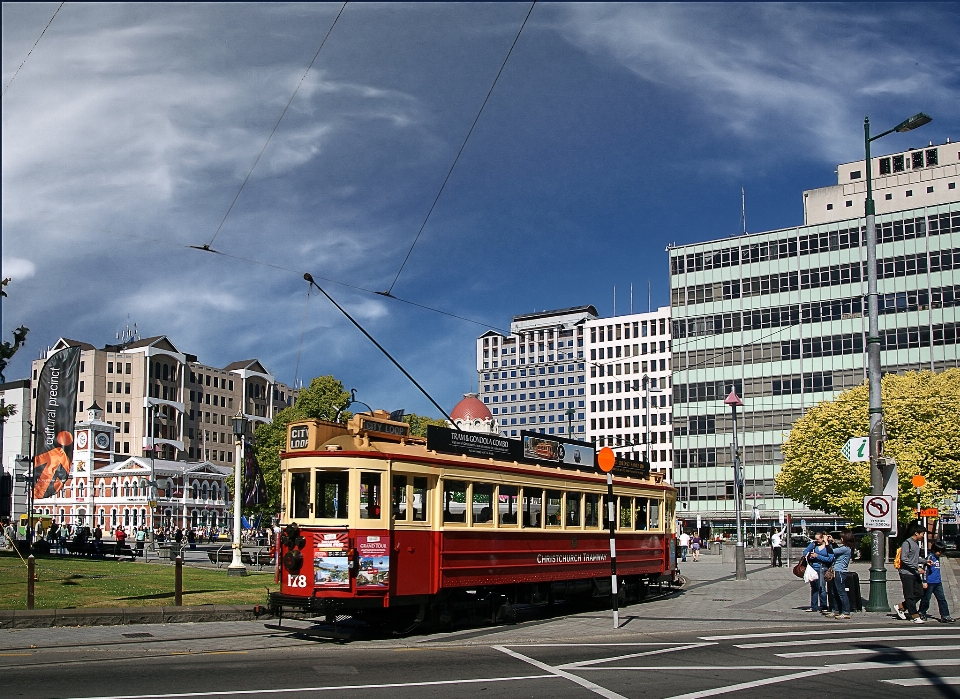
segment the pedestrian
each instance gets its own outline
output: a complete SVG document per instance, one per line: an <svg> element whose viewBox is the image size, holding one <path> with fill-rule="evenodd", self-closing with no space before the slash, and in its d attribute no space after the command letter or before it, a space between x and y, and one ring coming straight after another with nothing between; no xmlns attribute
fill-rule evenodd
<svg viewBox="0 0 960 699"><path fill-rule="evenodd" d="M825 585L824 574L829 564L833 562L834 558L832 551L828 545L825 533L821 531L815 533L815 538L807 546L802 555L817 574L817 579L810 581L811 595L811 604L808 612L819 612L826 614L828 610L827 590Z"/></svg>
<svg viewBox="0 0 960 699"><path fill-rule="evenodd" d="M101 527L97 525L93 533L94 541L94 551L95 555L100 556L102 555L102 531Z"/></svg>
<svg viewBox="0 0 960 699"><path fill-rule="evenodd" d="M930 605L931 597L936 597L941 623L951 623L955 621L950 614L941 575L941 557L945 554L946 546L942 541L938 540L931 545L932 551L925 562L926 574L926 580L923 585L924 591L919 607L919 614L923 619L927 619L927 612Z"/></svg>
<svg viewBox="0 0 960 699"><path fill-rule="evenodd" d="M136 555L143 557L147 532L146 531L146 527L142 526L137 529L135 534L136 550Z"/></svg>
<svg viewBox="0 0 960 699"><path fill-rule="evenodd" d="M122 549L125 544L126 538L126 533L122 526L118 526L115 532L116 545L117 553Z"/></svg>
<svg viewBox="0 0 960 699"><path fill-rule="evenodd" d="M690 541L690 536L685 531L680 534L679 540L681 559L682 562L686 562L687 558L688 549Z"/></svg>
<svg viewBox="0 0 960 699"><path fill-rule="evenodd" d="M908 536L904 541L899 551L899 558L900 564L898 569L904 596L903 602L895 607L894 611L899 618L922 624L924 620L918 612L917 605L923 595L923 582L920 561L920 546L919 541L923 538L924 528L918 524L913 524L908 531Z"/></svg>
<svg viewBox="0 0 960 699"><path fill-rule="evenodd" d="M701 546L701 540L696 532L691 539L691 547L693 555L693 561L695 562L699 561L699 558Z"/></svg>
<svg viewBox="0 0 960 699"><path fill-rule="evenodd" d="M774 531L771 537L771 551L772 553L771 566L779 567L783 567L782 559L783 531Z"/></svg>
<svg viewBox="0 0 960 699"><path fill-rule="evenodd" d="M830 611L826 616L838 619L850 619L850 601L846 591L845 580L853 550L854 537L852 532L846 531L841 536L841 545L833 547L834 560L833 565L833 578L830 582L832 591L830 598Z"/></svg>

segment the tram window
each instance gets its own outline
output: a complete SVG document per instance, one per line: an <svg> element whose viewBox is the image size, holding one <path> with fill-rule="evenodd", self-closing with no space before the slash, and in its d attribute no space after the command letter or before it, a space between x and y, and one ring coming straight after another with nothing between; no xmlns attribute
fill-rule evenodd
<svg viewBox="0 0 960 699"><path fill-rule="evenodd" d="M491 524L493 521L492 506L493 502L493 485L485 483L474 483L472 487L472 515L474 524Z"/></svg>
<svg viewBox="0 0 960 699"><path fill-rule="evenodd" d="M628 497L619 497L619 529L632 529L632 511L633 499Z"/></svg>
<svg viewBox="0 0 960 699"><path fill-rule="evenodd" d="M584 514L585 526L594 528L599 526L601 517L600 504L600 494L588 493L584 495Z"/></svg>
<svg viewBox="0 0 960 699"><path fill-rule="evenodd" d="M461 481L449 481L445 480L443 483L443 521L451 523L462 523L466 522L466 484Z"/></svg>
<svg viewBox="0 0 960 699"><path fill-rule="evenodd" d="M407 506L407 476L394 475L392 483L392 515L396 521L406 521L408 509Z"/></svg>
<svg viewBox="0 0 960 699"><path fill-rule="evenodd" d="M291 496L290 509L292 518L305 518L309 517L309 497L310 473L297 473L295 472L291 474Z"/></svg>
<svg viewBox="0 0 960 699"><path fill-rule="evenodd" d="M542 503L543 491L538 489L530 489L524 488L523 493L523 504L524 508L523 519L523 526L530 528L538 528L542 527Z"/></svg>
<svg viewBox="0 0 960 699"><path fill-rule="evenodd" d="M581 503L582 493L577 493L567 492L565 495L565 526L579 528L581 525Z"/></svg>
<svg viewBox="0 0 960 699"><path fill-rule="evenodd" d="M518 502L519 488L515 486L500 485L498 492L498 502L499 524L502 526L515 526L518 522Z"/></svg>
<svg viewBox="0 0 960 699"><path fill-rule="evenodd" d="M648 502L647 498L635 498L635 530L643 530L647 529L648 513Z"/></svg>
<svg viewBox="0 0 960 699"><path fill-rule="evenodd" d="M651 498L649 506L649 529L661 529L660 520L660 513L661 501L652 499Z"/></svg>
<svg viewBox="0 0 960 699"><path fill-rule="evenodd" d="M560 491L547 490L545 496L545 512L546 526L551 527L556 526L560 526L562 513L561 514L562 496Z"/></svg>
<svg viewBox="0 0 960 699"><path fill-rule="evenodd" d="M413 521L427 521L427 491L428 481L426 477L413 477Z"/></svg>
<svg viewBox="0 0 960 699"><path fill-rule="evenodd" d="M360 515L361 519L379 519L381 515L381 473L373 473L365 472L360 474Z"/></svg>
<svg viewBox="0 0 960 699"><path fill-rule="evenodd" d="M349 496L348 481L350 473L339 471L317 471L316 472L316 493L315 518L346 519Z"/></svg>

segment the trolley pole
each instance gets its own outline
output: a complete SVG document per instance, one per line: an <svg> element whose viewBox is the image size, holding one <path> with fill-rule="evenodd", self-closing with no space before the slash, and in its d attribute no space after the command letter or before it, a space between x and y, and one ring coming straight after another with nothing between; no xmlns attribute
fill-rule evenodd
<svg viewBox="0 0 960 699"><path fill-rule="evenodd" d="M618 588L616 562L615 532L616 524L616 503L613 491L613 484L612 471L616 458L612 448L605 447L598 452L597 461L599 468L606 473L607 487L607 505L611 570L611 595L614 629L619 629Z"/></svg>

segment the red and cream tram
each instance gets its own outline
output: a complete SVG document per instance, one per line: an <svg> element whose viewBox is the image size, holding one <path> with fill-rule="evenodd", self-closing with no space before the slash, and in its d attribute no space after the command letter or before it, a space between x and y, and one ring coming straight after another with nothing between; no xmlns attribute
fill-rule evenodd
<svg viewBox="0 0 960 699"><path fill-rule="evenodd" d="M408 423L390 420L386 411L355 415L346 425L312 419L290 423L281 463L283 520L277 574L281 592L270 595L274 612L292 606L328 615L343 614L379 619L406 609L422 620L427 613L440 620L469 605L491 604L494 616L510 613L511 605L610 594L610 547L605 518L607 495L606 476L596 468L593 445L527 432L522 440L431 427L427 439L408 436ZM614 470L617 564L620 594L626 598L642 596L648 584L677 580L674 527L675 490L640 462L618 462Z"/></svg>

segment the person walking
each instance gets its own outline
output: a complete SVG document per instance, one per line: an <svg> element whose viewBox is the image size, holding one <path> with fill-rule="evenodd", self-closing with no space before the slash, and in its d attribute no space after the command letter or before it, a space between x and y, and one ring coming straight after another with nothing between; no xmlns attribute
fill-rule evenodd
<svg viewBox="0 0 960 699"><path fill-rule="evenodd" d="M923 526L914 523L909 530L909 534L901 546L899 553L900 564L899 569L899 574L904 596L903 602L895 607L894 611L900 619L920 623L925 622L918 610L917 605L923 595L923 582L920 564L920 541L923 537L924 531Z"/></svg>
<svg viewBox="0 0 960 699"><path fill-rule="evenodd" d="M686 562L687 558L688 549L690 541L690 536L685 531L680 534L679 540L681 559L682 562Z"/></svg>
<svg viewBox="0 0 960 699"><path fill-rule="evenodd" d="M775 530L771 536L771 550L772 554L771 565L773 567L783 567L782 558L783 532Z"/></svg>
<svg viewBox="0 0 960 699"><path fill-rule="evenodd" d="M693 560L695 562L699 561L699 558L701 546L701 541L699 535L695 532L691 539L691 543L690 545L692 550Z"/></svg>
<svg viewBox="0 0 960 699"><path fill-rule="evenodd" d="M845 580L853 550L854 537L852 532L845 531L841 536L841 545L833 547L834 560L833 565L834 576L830 583L832 591L830 598L830 611L826 616L838 619L850 619L850 601L846 591Z"/></svg>
<svg viewBox="0 0 960 699"><path fill-rule="evenodd" d="M919 613L922 618L926 619L932 597L936 597L941 623L951 623L955 621L950 614L941 575L941 557L945 554L946 546L942 541L938 540L931 545L932 550L925 562L926 574L926 580L923 585L924 591L919 607Z"/></svg>
<svg viewBox="0 0 960 699"><path fill-rule="evenodd" d="M826 614L828 610L827 590L825 585L824 574L827 567L834 561L834 555L827 543L825 532L816 532L814 540L807 545L802 555L817 574L817 580L810 581L811 595L811 604L808 612L819 612Z"/></svg>

